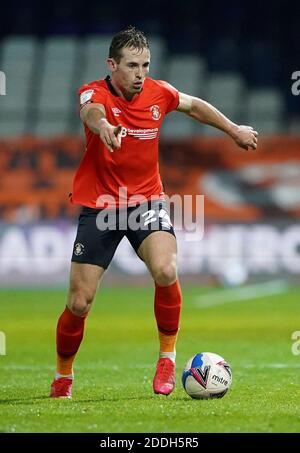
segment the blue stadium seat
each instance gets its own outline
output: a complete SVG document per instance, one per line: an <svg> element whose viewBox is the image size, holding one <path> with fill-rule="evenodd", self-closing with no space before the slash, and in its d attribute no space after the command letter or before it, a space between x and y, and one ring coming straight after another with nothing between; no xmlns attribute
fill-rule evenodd
<svg viewBox="0 0 300 453"><path fill-rule="evenodd" d="M261 88L249 91L249 94L245 104L247 115L247 122L259 131L261 135L267 134L280 133L284 131L284 125L282 121L283 115L284 105L282 96L279 90L270 88Z"/></svg>
<svg viewBox="0 0 300 453"><path fill-rule="evenodd" d="M149 74L150 77L156 79L164 79L166 74L166 60L167 54L166 43L162 37L149 35L149 42L151 57L150 69Z"/></svg>
<svg viewBox="0 0 300 453"><path fill-rule="evenodd" d="M169 58L167 69L166 80L181 92L196 96L200 96L204 94L206 89L206 64L198 55L177 55ZM196 134L200 130L201 126L189 118L180 113L172 113L167 117L162 130L162 137L188 137Z"/></svg>
<svg viewBox="0 0 300 453"><path fill-rule="evenodd" d="M12 36L5 39L1 44L1 70L6 74L6 96L1 96L0 125L0 134L4 136L9 135L18 135L26 132L26 124L28 113L28 103L33 101L30 99L31 89L31 84L34 71L34 62L36 47L36 42L34 38L22 36Z"/></svg>
<svg viewBox="0 0 300 453"><path fill-rule="evenodd" d="M45 41L42 48L44 55L44 69L41 75L40 85L37 89L37 100L36 104L37 108L37 119L34 131L38 134L46 135L55 133L55 129L59 133L68 132L68 123L73 104L75 107L74 98L74 72L76 68L77 42L75 38L71 37L53 37Z"/></svg>
<svg viewBox="0 0 300 453"><path fill-rule="evenodd" d="M82 42L81 57L82 67L80 71L80 76L78 79L78 85L100 79L104 78L108 74L108 70L106 60L108 56L110 43L111 43L112 35L91 35Z"/></svg>
<svg viewBox="0 0 300 453"><path fill-rule="evenodd" d="M244 106L245 88L244 82L242 78L238 73L230 72L218 72L209 74L207 85L207 89L205 99L233 121L242 122L242 118ZM217 133L216 129L206 129L206 131L209 135Z"/></svg>

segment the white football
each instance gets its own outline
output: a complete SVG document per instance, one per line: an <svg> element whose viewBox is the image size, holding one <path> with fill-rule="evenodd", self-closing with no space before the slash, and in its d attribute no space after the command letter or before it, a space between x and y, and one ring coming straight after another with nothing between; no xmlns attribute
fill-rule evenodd
<svg viewBox="0 0 300 453"><path fill-rule="evenodd" d="M222 357L214 353L206 352L195 354L185 365L182 375L182 383L185 390L188 395L193 398L198 399L221 398L226 394L232 383L232 373L231 368L227 361Z"/></svg>

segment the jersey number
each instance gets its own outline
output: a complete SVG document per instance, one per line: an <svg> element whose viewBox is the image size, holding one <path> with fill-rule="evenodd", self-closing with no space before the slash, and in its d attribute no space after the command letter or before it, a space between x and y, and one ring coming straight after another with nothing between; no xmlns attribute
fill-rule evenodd
<svg viewBox="0 0 300 453"><path fill-rule="evenodd" d="M154 217L156 213L155 210L150 210L141 215L144 217L144 226L148 225L148 224L156 221L157 219L157 217Z"/></svg>

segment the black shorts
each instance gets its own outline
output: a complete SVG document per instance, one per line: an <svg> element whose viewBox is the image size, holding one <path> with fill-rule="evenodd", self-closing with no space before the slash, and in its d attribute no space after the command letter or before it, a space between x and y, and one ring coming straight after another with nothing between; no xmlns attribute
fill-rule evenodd
<svg viewBox="0 0 300 453"><path fill-rule="evenodd" d="M125 235L137 254L138 249L145 238L155 231L165 231L175 236L174 230L170 220L168 207L165 201L159 200L148 202L135 207L125 208L114 210L102 210L85 207L82 208L79 218L79 223L76 238L74 244L72 262L94 264L100 266L106 269L109 265L120 242Z"/></svg>

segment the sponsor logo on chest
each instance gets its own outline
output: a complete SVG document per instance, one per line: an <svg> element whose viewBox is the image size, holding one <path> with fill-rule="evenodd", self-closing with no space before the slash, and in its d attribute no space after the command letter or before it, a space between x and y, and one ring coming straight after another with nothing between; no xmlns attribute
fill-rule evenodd
<svg viewBox="0 0 300 453"><path fill-rule="evenodd" d="M140 140L149 140L156 139L158 135L159 131L159 127L151 128L144 128L146 129L138 128L127 128L123 126L120 134L122 138L123 137L130 136L136 138ZM159 105L153 105L144 113L149 112L145 115L153 120L158 121L161 117L161 111ZM115 117L119 117L123 112L117 107L111 107L112 112ZM136 118L137 122L141 119ZM120 121L122 125L122 120L120 120Z"/></svg>
<svg viewBox="0 0 300 453"><path fill-rule="evenodd" d="M121 136L124 137L127 135L142 140L147 140L156 139L158 135L158 128L146 129L137 129L125 128L123 127L121 132Z"/></svg>

